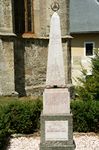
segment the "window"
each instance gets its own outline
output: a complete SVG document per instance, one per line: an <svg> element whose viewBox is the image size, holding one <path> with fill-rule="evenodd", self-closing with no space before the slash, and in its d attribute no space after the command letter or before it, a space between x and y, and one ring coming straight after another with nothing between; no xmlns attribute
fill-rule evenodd
<svg viewBox="0 0 99 150"><path fill-rule="evenodd" d="M14 18L15 22L14 29L16 34L20 34L30 32L28 33L32 32L32 33L34 32L33 23L33 0L14 0L14 16L15 20Z"/></svg>
<svg viewBox="0 0 99 150"><path fill-rule="evenodd" d="M33 27L33 0L25 0L25 32L34 32Z"/></svg>
<svg viewBox="0 0 99 150"><path fill-rule="evenodd" d="M85 56L93 56L93 52L94 44L93 42L85 42L84 46L85 44Z"/></svg>
<svg viewBox="0 0 99 150"><path fill-rule="evenodd" d="M25 25L24 14L24 0L14 0L14 29L16 34L24 33L25 29Z"/></svg>

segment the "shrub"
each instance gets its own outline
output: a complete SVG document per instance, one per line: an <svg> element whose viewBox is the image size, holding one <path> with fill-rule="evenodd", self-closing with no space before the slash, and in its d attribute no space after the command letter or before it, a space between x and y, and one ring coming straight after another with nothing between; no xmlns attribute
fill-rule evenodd
<svg viewBox="0 0 99 150"><path fill-rule="evenodd" d="M76 88L76 92L80 100L81 99L85 101L90 100L95 100L99 101L99 49L96 50L95 51L95 56L96 57L92 58L91 59L92 75L88 76L87 74L87 70L83 68L82 69L82 77L80 77L78 78L78 82L79 82L77 87Z"/></svg>
<svg viewBox="0 0 99 150"><path fill-rule="evenodd" d="M38 130L40 126L40 116L42 108L42 100L38 99L36 100L17 100L5 103L2 103L0 106L0 149L1 149L6 141L6 139L10 134L15 133L28 134L32 134L33 132Z"/></svg>
<svg viewBox="0 0 99 150"><path fill-rule="evenodd" d="M74 100L76 101L72 101L71 104L71 108L73 115L73 125L74 131L83 132L99 132L98 130L99 128L99 102L97 101L88 101L84 102L86 101Z"/></svg>
<svg viewBox="0 0 99 150"><path fill-rule="evenodd" d="M4 146L6 142L9 135L8 130L8 124L7 119L4 114L3 112L3 108L1 106L0 109L0 148L1 150Z"/></svg>
<svg viewBox="0 0 99 150"><path fill-rule="evenodd" d="M8 131L6 129L2 129L1 131L0 129L0 150L3 150L4 146L5 148L7 144L7 142L9 135Z"/></svg>
<svg viewBox="0 0 99 150"><path fill-rule="evenodd" d="M9 128L9 129L11 133L17 133L28 134L32 133L38 129L39 127L39 122L42 106L42 102L39 100L31 101L31 100L29 101L17 101L12 103L7 106L4 113L8 119L9 125L8 124Z"/></svg>

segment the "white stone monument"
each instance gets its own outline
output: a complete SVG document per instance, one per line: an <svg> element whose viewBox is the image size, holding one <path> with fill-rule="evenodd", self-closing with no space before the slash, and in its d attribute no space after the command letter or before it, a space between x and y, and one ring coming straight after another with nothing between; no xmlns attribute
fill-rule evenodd
<svg viewBox="0 0 99 150"><path fill-rule="evenodd" d="M46 84L47 87L51 87L55 86L60 87L65 87L65 75L64 71L63 56L62 46L61 37L60 23L60 19L57 13L55 11L51 19L50 32L50 38L48 52L48 60L47 69Z"/></svg>
<svg viewBox="0 0 99 150"><path fill-rule="evenodd" d="M70 94L68 90L68 88L66 88L65 80L64 65L63 58L63 54L61 38L60 19L58 14L55 11L53 15L52 15L50 27L50 36L48 52L47 74L46 79L46 89L44 90L43 97L43 111L41 117L41 137L40 150L74 150L73 137L73 130L72 119L72 115L70 112Z"/></svg>

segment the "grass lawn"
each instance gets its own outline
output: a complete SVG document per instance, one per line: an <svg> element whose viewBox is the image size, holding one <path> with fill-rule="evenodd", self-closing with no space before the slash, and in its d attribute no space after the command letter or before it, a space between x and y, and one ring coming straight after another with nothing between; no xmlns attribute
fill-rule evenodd
<svg viewBox="0 0 99 150"><path fill-rule="evenodd" d="M20 102L24 101L22 102L26 101L30 101L33 100L42 99L42 96L36 97L31 97L33 96L29 97L20 97L22 98L14 97L6 97L0 96L0 106L5 105L9 103L11 103L15 101L15 102L18 101L22 101Z"/></svg>

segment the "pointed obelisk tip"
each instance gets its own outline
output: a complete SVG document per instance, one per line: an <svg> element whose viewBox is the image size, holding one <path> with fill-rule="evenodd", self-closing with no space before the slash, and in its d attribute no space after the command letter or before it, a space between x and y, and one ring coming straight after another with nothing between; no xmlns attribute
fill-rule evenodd
<svg viewBox="0 0 99 150"><path fill-rule="evenodd" d="M51 22L53 19L57 19L57 22L59 20L60 22L60 20L59 16L57 12L54 12L51 18Z"/></svg>
<svg viewBox="0 0 99 150"><path fill-rule="evenodd" d="M65 75L64 70L63 55L62 45L61 38L60 20L59 15L58 16L57 12L53 12L55 13L53 14L51 19L50 34L49 46L48 51L48 58L47 69L46 84L47 87L65 87Z"/></svg>
<svg viewBox="0 0 99 150"><path fill-rule="evenodd" d="M59 16L57 12L54 12L52 16L53 17L58 17L59 19Z"/></svg>

